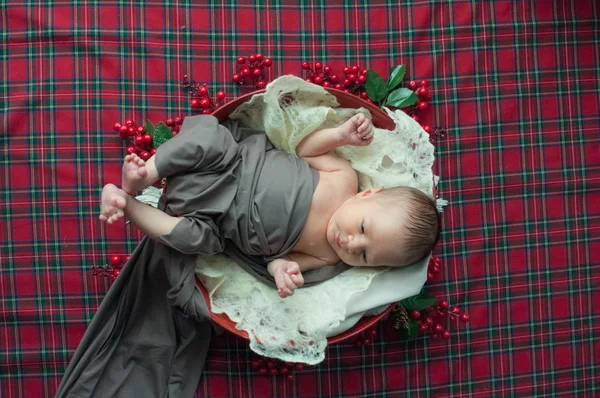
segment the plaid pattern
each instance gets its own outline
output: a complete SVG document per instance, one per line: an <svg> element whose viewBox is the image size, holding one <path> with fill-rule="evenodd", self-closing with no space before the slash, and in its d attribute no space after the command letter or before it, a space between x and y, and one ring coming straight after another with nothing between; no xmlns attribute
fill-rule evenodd
<svg viewBox="0 0 600 398"><path fill-rule="evenodd" d="M125 145L111 129L112 123L127 118L159 120L190 110L178 83L184 74L236 96L240 91L231 82L236 56L260 51L275 60L267 78L289 73L301 74L300 61L327 61L337 71L354 61L385 74L390 66L406 62L408 77L428 79L434 96L423 120L432 126L448 127L448 137L438 146L436 168L441 177L440 195L451 201L444 213L444 231L438 253L443 261L443 277L427 286L430 293L443 295L471 313L470 326L452 326L453 338L448 342L425 340L402 344L388 322L381 323L375 344L357 350L351 342L330 347L324 364L298 373L293 381L256 376L248 364L253 356L243 341L229 335L215 338L197 396L218 397L273 396L319 397L324 396L595 396L598 389L600 343L594 302L600 303L600 150L598 81L600 77L599 6L594 0L478 1L435 2L415 1L327 2L208 2L115 2L109 1L47 2L0 2L0 246L0 397L52 397L68 362L110 284L89 274L90 266L104 264L110 253L130 253L141 236L129 226L104 226L96 220L100 190L104 182L117 181Z"/></svg>

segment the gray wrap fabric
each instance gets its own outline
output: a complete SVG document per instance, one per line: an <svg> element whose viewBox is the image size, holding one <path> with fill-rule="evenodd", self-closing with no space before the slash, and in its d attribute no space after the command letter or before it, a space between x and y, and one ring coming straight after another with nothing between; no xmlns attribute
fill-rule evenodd
<svg viewBox="0 0 600 398"><path fill-rule="evenodd" d="M186 118L179 134L158 148L155 159L159 175L167 177L167 188L159 203L159 208L167 213L184 218L171 233L153 241L146 237L140 243L109 290L86 331L64 375L57 392L56 397L192 397L201 375L212 333L209 311L195 280L196 255L226 254L256 277L258 283L275 284L266 269L267 262L288 252L300 237L319 178L318 172L310 168L304 160L274 149L263 132L246 128L235 121L227 120L220 125L213 116L194 116ZM331 278L348 268L341 263L305 274L306 286Z"/></svg>

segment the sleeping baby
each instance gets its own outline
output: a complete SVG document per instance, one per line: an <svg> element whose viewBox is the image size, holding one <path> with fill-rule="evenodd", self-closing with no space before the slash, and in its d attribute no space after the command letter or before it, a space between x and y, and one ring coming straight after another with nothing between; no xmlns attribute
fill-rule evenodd
<svg viewBox="0 0 600 398"><path fill-rule="evenodd" d="M295 289L305 284L302 273L342 262L352 266L378 267L383 266L402 267L418 262L429 254L439 239L440 219L433 199L418 190L408 187L385 189L375 187L359 192L357 174L347 161L336 156L332 150L343 145L366 146L372 142L374 133L370 119L360 112L338 127L318 130L304 138L297 147L295 156L274 149L263 132L247 129L238 122L227 119L222 125L212 116L187 117L180 133L159 147L153 157L145 162L135 154L126 156L122 171L122 187L107 184L102 191L100 219L110 224L123 217L128 218L146 235L181 252L205 254L225 253L238 262L248 257L260 259L274 279L280 296L284 298L293 294ZM162 199L165 212L135 200L136 193L163 178L167 178L167 189Z"/></svg>

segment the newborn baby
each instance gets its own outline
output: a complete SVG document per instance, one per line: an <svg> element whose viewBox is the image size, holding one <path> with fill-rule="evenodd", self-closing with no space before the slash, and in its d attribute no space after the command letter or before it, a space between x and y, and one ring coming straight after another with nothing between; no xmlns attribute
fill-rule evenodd
<svg viewBox="0 0 600 398"><path fill-rule="evenodd" d="M318 173L318 180L302 232L293 247L285 254L269 262L267 266L269 273L274 277L280 297L292 295L295 289L305 283L301 272L316 269L342 261L351 266L405 266L415 263L429 254L438 240L440 227L439 215L432 199L414 188L402 187L384 190L379 186L358 193L358 179L356 173L346 160L338 158L333 152L335 148L346 145L363 146L371 144L374 134L370 120L359 112L339 127L319 130L306 137L296 148L297 155ZM156 157L161 155L160 151L146 162L135 155L127 155L122 170L122 190L110 183L103 188L100 219L110 224L125 216L147 235L154 239L170 234L184 218L173 216L134 200L135 193L169 175L160 175ZM272 195L281 191L274 189Z"/></svg>

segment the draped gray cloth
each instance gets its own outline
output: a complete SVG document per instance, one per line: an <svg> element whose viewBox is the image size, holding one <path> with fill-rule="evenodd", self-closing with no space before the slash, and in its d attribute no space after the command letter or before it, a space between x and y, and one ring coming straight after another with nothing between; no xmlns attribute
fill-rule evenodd
<svg viewBox="0 0 600 398"><path fill-rule="evenodd" d="M213 116L186 117L179 134L158 148L155 163L161 177L167 177L167 188L159 203L159 208L169 214L183 218L170 234L161 236L155 242L146 237L140 243L109 290L88 328L65 373L57 392L56 397L193 397L203 368L212 332L209 312L195 280L195 263L198 254L209 255L225 253L258 278L257 283L275 284L265 267L267 262L288 253L300 237L318 181L318 173L302 160L274 149L263 132L245 128L236 121L226 120L221 126ZM341 264L305 273L306 285L329 279L348 267Z"/></svg>

